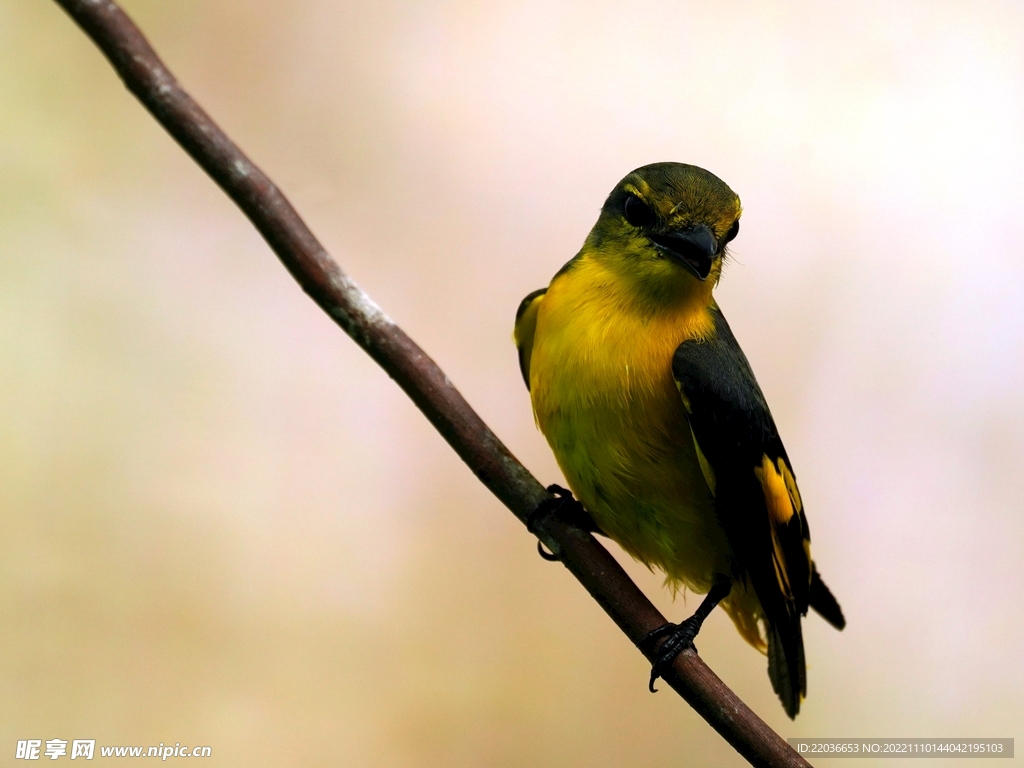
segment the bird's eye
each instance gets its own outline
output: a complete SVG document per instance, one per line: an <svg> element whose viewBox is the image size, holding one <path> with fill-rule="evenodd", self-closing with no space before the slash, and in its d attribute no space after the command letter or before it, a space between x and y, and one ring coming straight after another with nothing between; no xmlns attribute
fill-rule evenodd
<svg viewBox="0 0 1024 768"><path fill-rule="evenodd" d="M636 196L632 194L628 194L624 204L624 214L627 221L632 225L639 228L651 225L655 222L656 216L652 209L643 202Z"/></svg>
<svg viewBox="0 0 1024 768"><path fill-rule="evenodd" d="M722 239L721 244L723 245L729 242L737 236L739 229L739 220L734 222L734 223Z"/></svg>

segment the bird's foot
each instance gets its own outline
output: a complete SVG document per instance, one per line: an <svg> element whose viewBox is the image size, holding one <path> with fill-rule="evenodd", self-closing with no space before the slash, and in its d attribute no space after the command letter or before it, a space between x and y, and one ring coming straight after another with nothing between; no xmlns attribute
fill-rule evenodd
<svg viewBox="0 0 1024 768"><path fill-rule="evenodd" d="M602 533L591 516L569 490L553 484L545 489L554 496L541 502L528 516L526 521L527 529L532 533L536 533L536 528L539 522L544 516L551 514L564 523L592 533ZM556 555L546 551L538 541L538 552L544 560L555 561L559 559Z"/></svg>
<svg viewBox="0 0 1024 768"><path fill-rule="evenodd" d="M637 645L646 654L653 651L656 643L660 638L665 638L657 651L652 667L648 690L656 692L654 685L657 678L667 673L676 657L689 647L696 653L693 641L699 632L704 621L714 608L731 593L732 583L728 576L722 575L716 579L711 588L694 614L679 624L667 623L649 632Z"/></svg>
<svg viewBox="0 0 1024 768"><path fill-rule="evenodd" d="M697 650L693 642L701 627L702 619L696 616L692 616L678 624L668 623L648 633L637 645L643 650L653 647L657 640L664 637L664 641L658 649L657 654L653 663L649 683L649 690L653 693L658 691L654 686L657 679L664 676L671 667L674 660L680 653L689 648L696 652Z"/></svg>

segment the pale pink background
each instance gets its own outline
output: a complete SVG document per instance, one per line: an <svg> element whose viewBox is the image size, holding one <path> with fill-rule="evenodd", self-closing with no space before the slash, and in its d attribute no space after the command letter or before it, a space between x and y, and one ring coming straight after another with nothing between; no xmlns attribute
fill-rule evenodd
<svg viewBox="0 0 1024 768"><path fill-rule="evenodd" d="M697 643L708 663L783 736L1007 736L1024 737L1024 124L1024 7L1015 2L390 2L135 0L125 3L187 88L280 185L343 266L437 361L514 452L547 483L560 477L532 418L509 336L516 304L576 252L609 189L631 168L661 159L694 162L720 175L741 195L747 212L718 296L765 389L802 483L819 563L850 621L841 635L813 616L806 623L810 693L798 721L789 723L771 692L763 661L716 612ZM243 217L139 107L94 48L53 2L0 0L0 756L24 738L94 738L105 744L211 744L210 766L537 766L742 765L741 760L674 693L647 694L644 660L562 568L539 560L532 539L469 473L405 397L300 291ZM673 618L696 605L671 601L657 577L630 562L628 569Z"/></svg>

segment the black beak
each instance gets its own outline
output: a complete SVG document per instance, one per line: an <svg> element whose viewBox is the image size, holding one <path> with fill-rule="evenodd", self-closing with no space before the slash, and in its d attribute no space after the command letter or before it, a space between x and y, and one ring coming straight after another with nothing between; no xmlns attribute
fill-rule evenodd
<svg viewBox="0 0 1024 768"><path fill-rule="evenodd" d="M668 252L670 256L690 270L699 280L704 281L709 275L714 257L718 250L718 244L710 229L702 223L678 232L667 234L650 234L649 239Z"/></svg>

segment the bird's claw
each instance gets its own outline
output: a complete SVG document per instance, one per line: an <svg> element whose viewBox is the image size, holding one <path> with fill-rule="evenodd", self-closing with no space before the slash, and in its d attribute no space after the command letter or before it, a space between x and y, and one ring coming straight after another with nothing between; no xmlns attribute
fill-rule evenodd
<svg viewBox="0 0 1024 768"><path fill-rule="evenodd" d="M593 519L580 502L574 498L572 492L554 483L545 489L554 496L544 500L528 515L526 522L528 530L532 533L536 533L536 526L542 517L550 513L562 522L592 533L601 533Z"/></svg>
<svg viewBox="0 0 1024 768"><path fill-rule="evenodd" d="M546 549L541 541L537 541L537 546L538 554L545 560L551 562L555 562L559 560L559 557Z"/></svg>
<svg viewBox="0 0 1024 768"><path fill-rule="evenodd" d="M667 673L676 657L687 648L697 651L693 641L700 628L700 624L691 617L678 624L668 623L648 633L638 644L639 648L652 647L659 638L666 637L658 649L652 666L649 684L649 692L656 693L655 681Z"/></svg>

